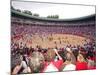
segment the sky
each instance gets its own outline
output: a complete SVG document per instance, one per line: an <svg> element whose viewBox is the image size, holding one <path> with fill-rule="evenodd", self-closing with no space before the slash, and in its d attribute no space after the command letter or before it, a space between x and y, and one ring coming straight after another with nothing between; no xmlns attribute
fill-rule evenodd
<svg viewBox="0 0 100 75"><path fill-rule="evenodd" d="M81 17L90 15L95 14L95 6L81 5L77 5L63 4L59 4L55 3L57 4L53 3L42 3L36 2L32 1L34 2L30 1L12 1L12 5L15 9L28 10L32 12L33 13L37 13L41 16L39 17L45 17L49 15L59 15L60 20L61 19L65 19L80 18Z"/></svg>

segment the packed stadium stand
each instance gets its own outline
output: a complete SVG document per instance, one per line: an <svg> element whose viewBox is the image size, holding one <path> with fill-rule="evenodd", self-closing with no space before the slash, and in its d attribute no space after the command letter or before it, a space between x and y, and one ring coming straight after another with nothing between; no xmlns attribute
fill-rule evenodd
<svg viewBox="0 0 100 75"><path fill-rule="evenodd" d="M17 73L27 73L32 72L30 73L45 72L62 71L66 71L67 65L66 67L64 63L67 59L68 63L71 60L67 58L68 56L64 54L69 54L65 52L67 49L73 58L72 53L75 57L76 62L75 60L73 63L72 61L71 66L75 67L72 69L67 69L70 70L80 70L95 69L96 65L95 52L96 47L95 43L96 39L96 16L95 14L83 17L72 19L56 19L37 17L29 15L13 10L11 10L11 51L12 63L12 68L12 72L16 64L13 65L14 62L15 62L14 60L18 58L13 59L15 58L12 56L16 56L17 53L19 57L21 55L26 58L25 59L24 61L30 66L30 65L35 64L36 66L35 59L33 63L31 61L29 65L28 61L27 61L32 54L39 58L37 55L39 51L41 59L45 60L46 62L45 64L48 64L46 63L52 59L48 57L48 55L49 57L51 52L53 55L51 56L55 56L57 57L52 57L53 59L57 59L55 60L60 62L56 65L56 69L54 70L45 70L44 66L41 70L41 68L37 68L35 65L36 69L30 67L31 71L21 71ZM78 58L82 58L88 61L86 61L89 66L88 65L88 69L86 65L85 65L86 63L81 63L77 62ZM55 51L57 55L53 54L53 53L55 53L51 51ZM65 68L61 66L64 64ZM85 64L84 65L80 67L81 64ZM61 61L61 57L62 59L64 61ZM26 55L28 56L23 56ZM82 57L85 56L84 58ZM56 64L56 63L52 63L55 64ZM38 67L40 66L39 64ZM42 56L41 54L42 52ZM60 58L59 56L60 54ZM49 58L50 60L48 60ZM47 58L46 56L47 55ZM58 58L57 56L58 55ZM75 65L72 65L73 64Z"/></svg>

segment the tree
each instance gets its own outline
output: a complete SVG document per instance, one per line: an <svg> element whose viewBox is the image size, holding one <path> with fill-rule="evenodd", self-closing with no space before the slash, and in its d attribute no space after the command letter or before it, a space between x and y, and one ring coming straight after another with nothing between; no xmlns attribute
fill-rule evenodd
<svg viewBox="0 0 100 75"><path fill-rule="evenodd" d="M16 9L12 6L11 5L11 9L15 10Z"/></svg>
<svg viewBox="0 0 100 75"><path fill-rule="evenodd" d="M35 13L34 12L33 16L39 17L39 14Z"/></svg>
<svg viewBox="0 0 100 75"><path fill-rule="evenodd" d="M21 10L20 9L16 9L16 11L21 12Z"/></svg>
<svg viewBox="0 0 100 75"><path fill-rule="evenodd" d="M58 19L60 17L57 15L48 15L47 18L51 18Z"/></svg>
<svg viewBox="0 0 100 75"><path fill-rule="evenodd" d="M32 12L27 10L24 10L23 13L30 15L32 15Z"/></svg>
<svg viewBox="0 0 100 75"><path fill-rule="evenodd" d="M54 17L58 19L60 17L58 15L54 15L56 16Z"/></svg>
<svg viewBox="0 0 100 75"><path fill-rule="evenodd" d="M47 16L47 18L51 18L51 16Z"/></svg>

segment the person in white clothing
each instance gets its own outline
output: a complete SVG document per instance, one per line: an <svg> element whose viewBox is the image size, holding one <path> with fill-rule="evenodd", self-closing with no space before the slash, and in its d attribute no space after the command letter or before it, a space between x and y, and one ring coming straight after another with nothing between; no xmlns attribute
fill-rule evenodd
<svg viewBox="0 0 100 75"><path fill-rule="evenodd" d="M66 60L63 64L60 70L61 71L71 71L76 69L75 61L72 61L76 59L75 58L71 51L67 51L66 55L64 56L66 56Z"/></svg>
<svg viewBox="0 0 100 75"><path fill-rule="evenodd" d="M63 63L62 57L59 55L57 49L49 49L47 52L46 56L46 60L45 65L43 72L55 72L59 71L60 68ZM55 61L56 54L57 56L56 60ZM58 57L58 61L57 59Z"/></svg>

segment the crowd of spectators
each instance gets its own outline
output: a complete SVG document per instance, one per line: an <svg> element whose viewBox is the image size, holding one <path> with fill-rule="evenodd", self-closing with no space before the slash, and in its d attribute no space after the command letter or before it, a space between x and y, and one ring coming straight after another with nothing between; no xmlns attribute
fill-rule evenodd
<svg viewBox="0 0 100 75"><path fill-rule="evenodd" d="M12 22L11 29L11 74L13 75L17 74L36 73L53 72L69 71L78 70L86 70L95 69L96 67L96 53L95 36L95 25L76 26L47 26L35 25L37 24L28 25L23 23L17 22ZM60 48L55 47L53 48L42 48L42 47L38 45L34 48L30 46L30 47L25 44L27 44L26 40L29 40L31 43L31 37L32 39L33 35L40 35L40 37L45 34L46 35L51 34L57 34L55 33L64 34L69 34L83 36L91 39L91 41L87 43L82 46L79 45L75 46L70 45L66 45L66 47Z"/></svg>
<svg viewBox="0 0 100 75"><path fill-rule="evenodd" d="M27 46L20 44L20 46L16 44L15 43L14 48L11 52L11 70L12 74L16 74L21 73L21 74L26 73L35 73L52 72L69 71L82 70L86 70L95 69L96 67L96 54L95 54L96 52L95 43L87 43L89 44L85 44L84 47L78 46L77 47L67 46L64 48L52 48L44 49L38 46L35 48L28 48Z"/></svg>
<svg viewBox="0 0 100 75"><path fill-rule="evenodd" d="M53 26L45 25L43 26L41 25L34 24L30 25L32 24L18 23L19 22L13 23L12 21L11 31L12 29L11 33L12 37L14 37L19 36L19 37L23 35L26 35L31 36L37 34L41 35L44 34L48 35L49 34L53 34L57 33L62 34L70 34L82 36L86 36L84 37L95 39L95 34L96 36L95 29L95 25L87 25L83 26L85 25L81 26L80 25L74 26L61 26L63 25L56 27L58 26Z"/></svg>

